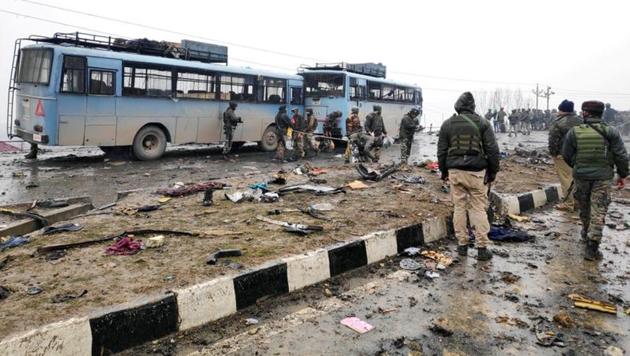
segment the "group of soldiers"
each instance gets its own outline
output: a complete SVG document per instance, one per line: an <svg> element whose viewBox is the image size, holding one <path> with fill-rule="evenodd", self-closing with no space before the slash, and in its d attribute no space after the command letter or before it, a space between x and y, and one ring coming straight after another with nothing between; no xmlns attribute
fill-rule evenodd
<svg viewBox="0 0 630 356"><path fill-rule="evenodd" d="M489 109L484 116L487 120L493 123L495 133L508 133L510 137L514 134L516 136L519 132L525 135L530 135L532 130L540 131L547 130L557 114L557 110L525 109L513 109L509 115L502 106L499 111Z"/></svg>
<svg viewBox="0 0 630 356"><path fill-rule="evenodd" d="M628 175L628 155L618 130L606 124L602 118L605 112L605 104L599 101L587 101L582 104L580 117L575 112L573 103L565 99L559 106L554 119L549 123L549 150L554 160L564 194L570 201L557 207L566 210L577 209L582 223L581 238L585 245L584 259L592 261L600 260L602 255L599 249L607 209L610 199L610 191L616 168L616 185L620 188L625 188L625 180ZM440 130L438 145L438 161L443 180L450 182L454 211L453 223L458 243L458 253L466 257L469 246L469 235L468 222L474 235L478 250L477 258L484 261L493 257L488 247L489 222L486 212L490 184L494 181L499 171L499 150L490 121L476 114L474 99L471 93L467 92L460 96L455 105L456 114L444 122ZM505 115L497 115L498 119L505 119Z"/></svg>

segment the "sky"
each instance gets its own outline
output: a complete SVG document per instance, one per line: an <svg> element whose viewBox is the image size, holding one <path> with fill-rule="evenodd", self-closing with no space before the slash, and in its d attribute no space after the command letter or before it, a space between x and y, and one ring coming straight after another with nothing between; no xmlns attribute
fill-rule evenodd
<svg viewBox="0 0 630 356"><path fill-rule="evenodd" d="M14 40L20 37L76 31L107 34L129 38L146 38L178 42L185 38L229 46L229 64L293 73L302 64L311 65L317 62L380 62L387 66L388 78L421 86L424 94L424 123L438 125L453 113L453 103L462 92L470 91L479 96L498 88L522 91L524 104L535 105L533 90L538 82L542 90L548 86L556 93L550 97L550 107L555 108L564 99L573 100L578 108L582 101L594 99L609 102L619 110L630 110L630 27L627 22L630 5L627 1L573 1L555 0L505 1L467 0L413 1L322 0L315 2L266 0L197 1L47 0L0 0L0 83L8 83ZM6 108L6 93L0 96L0 138L3 137ZM489 102L480 97L480 111ZM540 107L544 109L545 99L540 99ZM98 18L87 14L92 14L112 19Z"/></svg>

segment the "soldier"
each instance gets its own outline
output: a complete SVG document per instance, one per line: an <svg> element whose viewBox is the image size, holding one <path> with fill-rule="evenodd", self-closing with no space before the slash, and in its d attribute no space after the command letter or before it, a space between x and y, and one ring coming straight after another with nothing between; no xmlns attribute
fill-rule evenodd
<svg viewBox="0 0 630 356"><path fill-rule="evenodd" d="M317 130L318 123L317 119L314 115L313 108L308 108L310 109L306 109L307 116L306 121L306 125L304 137L304 142L305 150L307 154L314 153L314 155L317 155L319 151L313 144L314 135L316 128Z"/></svg>
<svg viewBox="0 0 630 356"><path fill-rule="evenodd" d="M352 107L350 116L346 120L346 134L348 138L346 149L344 153L344 157L345 163L350 163L350 158L352 151L352 144L353 140L357 138L357 134L358 134L362 131L361 122L359 116L359 107Z"/></svg>
<svg viewBox="0 0 630 356"><path fill-rule="evenodd" d="M276 134L278 138L278 143L274 159L280 161L284 161L286 148L285 136L289 127L291 127L291 122L287 114L285 105L281 105L275 118Z"/></svg>
<svg viewBox="0 0 630 356"><path fill-rule="evenodd" d="M38 149L38 144L32 143L31 142L29 153L24 156L27 159L37 159Z"/></svg>
<svg viewBox="0 0 630 356"><path fill-rule="evenodd" d="M338 122L339 118L343 115L341 111L334 111L327 115L327 116L323 126L323 132L325 137L333 137L335 132L338 128ZM333 140L328 139L320 141L320 150L325 149L330 152L334 152L335 146Z"/></svg>
<svg viewBox="0 0 630 356"><path fill-rule="evenodd" d="M401 164L406 167L411 150L414 135L421 127L419 123L418 117L420 114L420 110L416 108L412 108L408 113L404 115L401 121L400 126L399 136L401 147Z"/></svg>
<svg viewBox="0 0 630 356"><path fill-rule="evenodd" d="M549 152L553 159L557 174L558 174L565 202L557 205L556 208L560 210L574 210L574 200L572 196L572 191L573 181L571 168L564 160L562 156L562 150L563 140L568 131L573 127L582 123L582 119L574 113L574 102L564 99L558 107L559 112L556 119L552 124L549 131L548 144Z"/></svg>
<svg viewBox="0 0 630 356"><path fill-rule="evenodd" d="M562 151L564 160L573 168L573 177L575 181L575 199L579 208L579 213L582 224L582 239L586 239L585 259L591 261L603 259L599 249L605 217L610 199L610 184L614 174L613 166L616 166L618 175L617 184L622 189L625 185L624 180L628 175L628 156L623 142L618 131L602 122L602 116L604 109L604 103L597 101L587 101L582 103L582 115L584 123L571 129L565 138Z"/></svg>
<svg viewBox="0 0 630 356"><path fill-rule="evenodd" d="M508 118L509 124L510 125L509 132L508 136L511 137L513 132L515 137L517 137L519 122L519 114L516 109L513 109L512 112Z"/></svg>
<svg viewBox="0 0 630 356"><path fill-rule="evenodd" d="M507 114L502 106L499 111L497 113L495 118L497 125L495 125L495 132L499 132L504 133L506 132L505 123L507 115Z"/></svg>
<svg viewBox="0 0 630 356"><path fill-rule="evenodd" d="M371 154L374 158L374 162L378 162L380 158L380 153L383 143L384 136L388 136L386 130L381 113L382 109L380 105L373 105L373 112L366 116L365 125L365 129L366 133L374 137L374 141L372 145L372 152Z"/></svg>
<svg viewBox="0 0 630 356"><path fill-rule="evenodd" d="M293 145L293 160L298 160L304 157L304 145L303 141L304 137L304 132L306 128L306 123L302 115L300 115L298 107L293 109L292 108L291 126L293 129L292 135Z"/></svg>
<svg viewBox="0 0 630 356"><path fill-rule="evenodd" d="M224 159L228 159L228 154L232 149L233 133L239 123L242 123L242 118L235 115L235 111L238 105L234 102L230 102L228 107L223 114L223 118L225 141L223 149L223 153Z"/></svg>
<svg viewBox="0 0 630 356"><path fill-rule="evenodd" d="M488 196L487 185L494 181L499 170L499 149L490 123L475 113L475 104L473 96L470 92L465 92L459 98L454 106L457 113L443 123L439 135L437 156L443 181L450 180L451 193L454 206L454 215L453 220L458 246L457 250L459 255L466 256L468 248L468 232L466 218L467 213L475 236L478 250L477 260L488 260L492 258L492 253L487 247L490 242L488 236L490 228L486 210L488 202Z"/></svg>
<svg viewBox="0 0 630 356"><path fill-rule="evenodd" d="M605 110L603 116L603 122L607 124L608 125L614 125L616 122L617 111L616 110L612 108L610 103L606 103L605 106Z"/></svg>
<svg viewBox="0 0 630 356"><path fill-rule="evenodd" d="M493 120L494 114L493 114L491 109L489 108L487 112L484 116L485 119L494 124L494 129L496 133L496 119L493 123Z"/></svg>
<svg viewBox="0 0 630 356"><path fill-rule="evenodd" d="M524 135L530 135L530 124L531 120L530 111L528 108L527 110L523 109L519 117L520 126L519 127L519 131Z"/></svg>

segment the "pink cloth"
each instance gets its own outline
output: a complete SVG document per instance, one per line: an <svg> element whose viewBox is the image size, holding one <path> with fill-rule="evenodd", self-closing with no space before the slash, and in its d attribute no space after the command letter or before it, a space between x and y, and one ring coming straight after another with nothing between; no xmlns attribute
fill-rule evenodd
<svg viewBox="0 0 630 356"><path fill-rule="evenodd" d="M141 250L142 246L142 242L133 240L131 237L127 236L119 240L110 246L106 249L105 254L110 255L131 255L135 254Z"/></svg>

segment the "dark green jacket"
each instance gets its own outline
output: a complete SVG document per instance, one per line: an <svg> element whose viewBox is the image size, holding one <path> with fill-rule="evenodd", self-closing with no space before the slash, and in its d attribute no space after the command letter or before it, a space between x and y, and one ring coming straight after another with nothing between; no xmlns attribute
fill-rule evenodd
<svg viewBox="0 0 630 356"><path fill-rule="evenodd" d="M573 169L573 178L583 180L609 180L613 178L614 174L614 166L616 166L618 175L623 178L628 177L628 156L624 144L619 133L615 128L603 125L603 131L605 138L603 141L606 146L603 151L606 156L602 158L608 163L603 169L595 169L589 166L576 164L576 160L580 149L578 146L575 127L570 129L564 140L562 151L563 158ZM601 118L586 118L582 127L589 127L588 124L598 124L602 123Z"/></svg>
<svg viewBox="0 0 630 356"><path fill-rule="evenodd" d="M549 131L548 146L549 151L552 156L557 156L561 154L562 150L563 140L564 138L571 128L580 124L583 122L581 118L574 113L567 113L566 115L560 116L554 121L550 127Z"/></svg>
<svg viewBox="0 0 630 356"><path fill-rule="evenodd" d="M235 110L229 107L228 108L223 114L224 129L227 130L231 130L235 128L240 121L241 119L235 115Z"/></svg>
<svg viewBox="0 0 630 356"><path fill-rule="evenodd" d="M276 116L275 118L275 122L277 130L280 135L286 135L287 131L288 128L291 127L291 122L289 117L288 116L286 111L279 111Z"/></svg>
<svg viewBox="0 0 630 356"><path fill-rule="evenodd" d="M469 171L480 171L486 169L490 175L495 175L499 170L499 158L500 154L493 130L489 122L485 119L474 113L474 102L462 102L461 97L455 105L456 110L461 114L454 115L443 123L440 129L438 143L438 150L437 152L439 167L443 175L448 175L448 169L457 169ZM481 147L484 153L473 155L461 155L450 152L452 139L458 134L471 135L480 135ZM470 120L474 122L477 128L473 127L469 122L462 117L462 114L466 115Z"/></svg>
<svg viewBox="0 0 630 356"><path fill-rule="evenodd" d="M419 121L417 117L413 118L409 114L405 114L402 119L400 125L399 138L412 138L419 126Z"/></svg>
<svg viewBox="0 0 630 356"><path fill-rule="evenodd" d="M368 134L373 133L377 136L383 134L387 135L387 132L381 114L375 111L367 115L366 118L364 128L365 126L365 130Z"/></svg>

